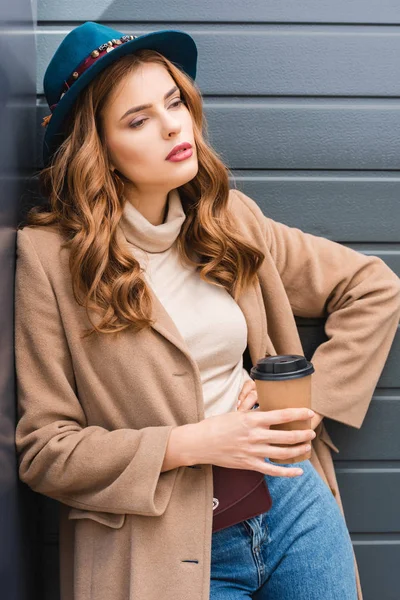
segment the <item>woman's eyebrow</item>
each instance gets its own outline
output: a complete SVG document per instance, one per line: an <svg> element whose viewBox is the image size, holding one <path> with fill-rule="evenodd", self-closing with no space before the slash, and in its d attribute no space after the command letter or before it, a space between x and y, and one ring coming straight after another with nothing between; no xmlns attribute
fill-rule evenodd
<svg viewBox="0 0 400 600"><path fill-rule="evenodd" d="M120 119L120 121L124 119L127 116L133 113L138 112L144 109L152 107L152 104L144 104L128 109ZM167 92L164 96L164 100L171 96L174 92L178 90L178 86L174 86L172 89Z"/></svg>

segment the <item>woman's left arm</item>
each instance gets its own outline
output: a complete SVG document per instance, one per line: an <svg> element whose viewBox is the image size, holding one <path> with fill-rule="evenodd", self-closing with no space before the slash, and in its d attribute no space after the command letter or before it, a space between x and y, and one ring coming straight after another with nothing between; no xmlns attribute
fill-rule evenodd
<svg viewBox="0 0 400 600"><path fill-rule="evenodd" d="M325 416L359 429L362 424L374 391L386 361L398 327L400 315L400 279L379 257L360 253L336 242L298 230L265 216L255 201L236 189L235 193L252 212L258 223L256 236L265 247L268 261L273 261L269 268L276 268L282 281L294 315L304 317L326 317L325 330L328 340L319 345L311 359L315 368L312 380L312 408L321 416Z"/></svg>

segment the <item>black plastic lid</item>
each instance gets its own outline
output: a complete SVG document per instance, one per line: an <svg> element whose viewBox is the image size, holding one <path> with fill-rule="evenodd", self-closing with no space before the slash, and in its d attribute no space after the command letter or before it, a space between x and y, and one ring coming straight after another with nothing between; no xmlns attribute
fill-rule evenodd
<svg viewBox="0 0 400 600"><path fill-rule="evenodd" d="M281 380L301 378L309 375L314 372L314 368L311 362L307 361L306 357L299 355L278 355L276 356L269 356L258 360L256 366L252 367L250 371L250 375L253 380Z"/></svg>

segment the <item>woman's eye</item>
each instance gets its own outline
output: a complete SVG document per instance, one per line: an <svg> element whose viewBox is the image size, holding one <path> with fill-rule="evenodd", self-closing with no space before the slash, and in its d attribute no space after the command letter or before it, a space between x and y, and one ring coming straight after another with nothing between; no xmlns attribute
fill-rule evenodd
<svg viewBox="0 0 400 600"><path fill-rule="evenodd" d="M183 100L182 102L182 99L178 99L177 101L172 103L171 106L176 106L180 104L182 104Z"/></svg>
<svg viewBox="0 0 400 600"><path fill-rule="evenodd" d="M142 119L133 123L129 124L129 127L134 128L139 128L141 125L146 119ZM178 99L178 100L174 102L169 106L178 106L183 103L183 101L182 99Z"/></svg>

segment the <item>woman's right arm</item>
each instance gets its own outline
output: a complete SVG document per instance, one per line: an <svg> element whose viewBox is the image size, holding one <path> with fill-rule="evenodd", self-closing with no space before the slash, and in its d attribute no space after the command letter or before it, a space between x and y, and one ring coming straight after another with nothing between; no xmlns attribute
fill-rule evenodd
<svg viewBox="0 0 400 600"><path fill-rule="evenodd" d="M286 422L310 419L309 409L303 407L299 408L289 408L267 411L254 410L234 411L206 418L199 422L174 428L171 433L168 443L162 470L173 469L181 465L188 466L198 464L213 464L229 468L246 469L255 470L273 476L293 477L300 474L298 468L278 466L265 462L264 458L291 459L308 451L305 445L315 438L315 431L311 429L293 430L272 430L269 426Z"/></svg>

